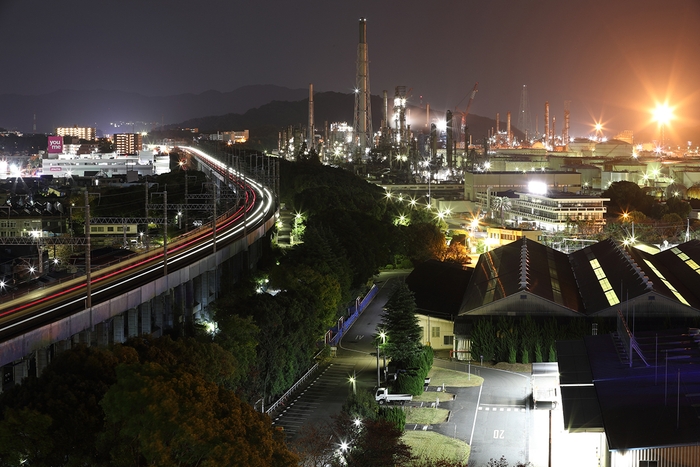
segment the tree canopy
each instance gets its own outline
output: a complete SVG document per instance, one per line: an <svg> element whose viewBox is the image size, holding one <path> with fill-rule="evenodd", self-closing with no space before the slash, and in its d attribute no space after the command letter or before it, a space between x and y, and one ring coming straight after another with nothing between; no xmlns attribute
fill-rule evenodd
<svg viewBox="0 0 700 467"><path fill-rule="evenodd" d="M234 465L281 466L295 465L298 461L272 429L269 419L256 411L224 386L233 368L233 361L219 345L188 339L174 341L167 337L158 339L138 338L109 349L80 346L60 353L38 378L31 378L0 395L0 406L3 410L0 422L0 465L68 466L85 465L99 466L182 465L230 466Z"/></svg>
<svg viewBox="0 0 700 467"><path fill-rule="evenodd" d="M403 362L411 361L421 354L423 347L421 342L422 338L422 329L415 314L415 301L412 293L405 282L400 282L385 306L385 311L382 317L382 328L388 337L383 349L392 361Z"/></svg>

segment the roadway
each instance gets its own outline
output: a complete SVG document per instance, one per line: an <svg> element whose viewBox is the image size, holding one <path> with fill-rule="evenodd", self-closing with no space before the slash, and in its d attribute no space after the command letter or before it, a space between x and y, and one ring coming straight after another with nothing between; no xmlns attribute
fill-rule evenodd
<svg viewBox="0 0 700 467"><path fill-rule="evenodd" d="M250 179L246 179L229 167L195 148L182 148L201 164L209 168L227 183L235 184L244 194L242 203L216 219L216 247L214 243L214 233L210 225L191 232L168 243L167 257L162 249L152 250L129 258L123 262L92 273L90 284L90 297L92 305L104 302L189 265L240 239L249 232L259 227L272 217L276 208L274 195L265 187ZM40 289L13 300L7 300L0 304L0 343L85 309L88 293L87 275L60 284Z"/></svg>
<svg viewBox="0 0 700 467"><path fill-rule="evenodd" d="M530 379L528 375L472 365L471 372L484 378L484 386L473 388L447 388L448 392L458 395L454 401L441 403L440 407L450 410L450 417L447 422L426 428L462 440L471 445L470 465L485 465L491 458L498 459L503 455L512 464L531 460L531 454L540 459L543 443L547 443L547 432L536 428L535 413L529 405ZM323 426L330 421L332 416L340 412L343 404L353 390L349 378L355 374L357 382L357 390L373 390L377 385L377 370L376 349L371 343L381 321L382 309L393 290L392 283L406 275L407 271L393 271L380 274L376 283L379 288L378 294L346 333L331 364L323 368L310 384L293 396L284 408L273 416L273 425L283 428L289 442L293 443L307 425ZM436 359L433 365L459 371L467 371L467 364ZM424 428L407 426L407 430ZM539 452L533 454L533 445Z"/></svg>

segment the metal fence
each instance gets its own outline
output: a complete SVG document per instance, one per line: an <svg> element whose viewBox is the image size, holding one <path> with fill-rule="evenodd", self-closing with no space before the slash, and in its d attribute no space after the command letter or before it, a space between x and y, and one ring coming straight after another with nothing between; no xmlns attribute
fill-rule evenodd
<svg viewBox="0 0 700 467"><path fill-rule="evenodd" d="M357 318L361 315L371 301L377 294L378 290L377 286L373 285L372 287L362 300L357 300L354 306L350 307L348 311L352 310L352 314L344 321L341 327L339 327L335 335L331 339L329 343L332 346L337 346L345 333L352 325Z"/></svg>
<svg viewBox="0 0 700 467"><path fill-rule="evenodd" d="M350 307L348 311L352 310L352 314L346 319L328 344L336 347L344 334L361 314L376 295L378 291L377 285L373 285L365 297L360 300L359 297L354 306ZM269 414L280 408L297 389L306 382L306 381L318 368L320 364L316 363L288 390L267 409L263 412Z"/></svg>

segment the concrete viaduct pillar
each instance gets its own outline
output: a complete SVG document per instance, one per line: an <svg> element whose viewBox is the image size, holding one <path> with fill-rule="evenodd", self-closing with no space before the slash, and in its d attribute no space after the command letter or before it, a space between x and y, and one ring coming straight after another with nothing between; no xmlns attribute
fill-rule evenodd
<svg viewBox="0 0 700 467"><path fill-rule="evenodd" d="M204 295L204 288L203 286L206 282L204 273L201 275L196 277L192 280L193 286L193 296L194 302L199 304L198 308L199 309L195 310L194 317L197 318L199 317L202 309L208 305L207 299Z"/></svg>
<svg viewBox="0 0 700 467"><path fill-rule="evenodd" d="M113 331L113 343L122 343L126 341L125 334L125 319L123 313L122 315L118 315L114 317L112 321Z"/></svg>
<svg viewBox="0 0 700 467"><path fill-rule="evenodd" d="M47 348L40 348L35 351L35 356L36 376L39 376L48 365L49 363L49 353Z"/></svg>
<svg viewBox="0 0 700 467"><path fill-rule="evenodd" d="M23 379L29 376L29 361L25 358L14 365L13 370L13 379L15 383L21 383Z"/></svg>
<svg viewBox="0 0 700 467"><path fill-rule="evenodd" d="M97 347L105 347L109 345L110 341L109 336L109 331L110 323L108 320L107 322L99 323L95 325L95 331L97 343Z"/></svg>
<svg viewBox="0 0 700 467"><path fill-rule="evenodd" d="M139 317L138 310L134 308L127 310L127 338L135 337L139 335Z"/></svg>
<svg viewBox="0 0 700 467"><path fill-rule="evenodd" d="M140 327L139 331L142 336L151 334L152 325L151 316L151 301L148 301L139 305L140 323Z"/></svg>

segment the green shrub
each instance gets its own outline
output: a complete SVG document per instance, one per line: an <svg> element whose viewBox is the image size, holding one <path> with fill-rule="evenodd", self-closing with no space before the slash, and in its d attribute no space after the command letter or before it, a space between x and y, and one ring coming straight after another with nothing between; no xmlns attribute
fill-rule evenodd
<svg viewBox="0 0 700 467"><path fill-rule="evenodd" d="M543 361L542 350L541 345L539 341L538 340L535 344L535 362L539 363Z"/></svg>
<svg viewBox="0 0 700 467"><path fill-rule="evenodd" d="M508 363L513 364L517 363L517 351L514 345L510 345L508 348Z"/></svg>
<svg viewBox="0 0 700 467"><path fill-rule="evenodd" d="M551 344L549 350L549 357L548 361L551 362L556 362L557 360L555 348L553 344Z"/></svg>
<svg viewBox="0 0 700 467"><path fill-rule="evenodd" d="M406 422L406 415L405 411L401 408L397 407L381 407L378 414L378 418L394 424L397 429L402 432L404 431Z"/></svg>
<svg viewBox="0 0 700 467"><path fill-rule="evenodd" d="M378 405L375 400L373 392L366 390L358 390L356 394L350 395L342 407L342 411L346 413L352 418L369 419L374 419L377 417Z"/></svg>
<svg viewBox="0 0 700 467"><path fill-rule="evenodd" d="M529 353L527 348L524 348L522 352L522 362L523 364L527 364L530 363L529 358Z"/></svg>
<svg viewBox="0 0 700 467"><path fill-rule="evenodd" d="M394 393L411 394L415 396L422 394L424 386L424 377L422 377L418 374L400 373L394 386L395 390Z"/></svg>

